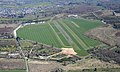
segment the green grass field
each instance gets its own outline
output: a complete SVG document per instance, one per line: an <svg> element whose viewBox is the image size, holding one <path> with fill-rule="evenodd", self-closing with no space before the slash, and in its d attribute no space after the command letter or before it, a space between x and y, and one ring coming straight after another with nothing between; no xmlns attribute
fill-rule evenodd
<svg viewBox="0 0 120 72"><path fill-rule="evenodd" d="M24 70L0 70L0 72L27 72Z"/></svg>
<svg viewBox="0 0 120 72"><path fill-rule="evenodd" d="M83 56L88 55L87 51L85 51L96 46L102 43L98 42L100 41L96 41L85 36L84 33L88 31L89 31L89 30L102 25L103 24L99 21L88 20L75 18L65 18L67 19L63 19L55 20L51 21L44 24L39 24L26 26L22 28L17 31L19 37L36 41L46 44L50 45L54 45L56 47L62 48L64 47L69 48L73 47L74 49L78 54L79 55Z"/></svg>

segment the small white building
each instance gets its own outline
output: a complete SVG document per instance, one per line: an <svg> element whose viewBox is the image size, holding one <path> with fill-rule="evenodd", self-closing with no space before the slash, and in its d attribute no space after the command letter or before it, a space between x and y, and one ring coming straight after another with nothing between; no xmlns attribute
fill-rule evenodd
<svg viewBox="0 0 120 72"><path fill-rule="evenodd" d="M44 23L45 23L45 21L41 21L43 22L37 22L41 24Z"/></svg>
<svg viewBox="0 0 120 72"><path fill-rule="evenodd" d="M68 15L68 17L77 17L79 16L75 14L72 14Z"/></svg>
<svg viewBox="0 0 120 72"><path fill-rule="evenodd" d="M8 56L19 56L21 54L17 53L10 53L12 54L8 54Z"/></svg>

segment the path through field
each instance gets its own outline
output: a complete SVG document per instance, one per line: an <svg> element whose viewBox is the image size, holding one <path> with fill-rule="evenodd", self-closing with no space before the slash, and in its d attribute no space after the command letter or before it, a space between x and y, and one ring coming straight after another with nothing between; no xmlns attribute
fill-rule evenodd
<svg viewBox="0 0 120 72"><path fill-rule="evenodd" d="M20 29L22 25L20 25L13 31L14 37L15 39L17 36L17 35L16 31Z"/></svg>

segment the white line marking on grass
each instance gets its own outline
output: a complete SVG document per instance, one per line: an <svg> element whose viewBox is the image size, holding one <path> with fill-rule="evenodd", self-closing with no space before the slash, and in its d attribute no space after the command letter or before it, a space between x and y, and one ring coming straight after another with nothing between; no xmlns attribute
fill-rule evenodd
<svg viewBox="0 0 120 72"><path fill-rule="evenodd" d="M50 24L51 23L48 23L51 28L52 29L54 33L57 37L62 46L66 46L64 44L58 35L54 29Z"/></svg>
<svg viewBox="0 0 120 72"><path fill-rule="evenodd" d="M65 25L62 25L70 32L77 41L85 50L88 49L89 49L85 43L72 31L64 22L60 23Z"/></svg>
<svg viewBox="0 0 120 72"><path fill-rule="evenodd" d="M74 49L81 50L73 41L71 38L61 26L56 22L58 26L57 27L59 30L65 37L69 43Z"/></svg>
<svg viewBox="0 0 120 72"><path fill-rule="evenodd" d="M70 44L68 41L66 36L64 35L66 34L62 27L55 21L54 22L55 27L60 31L60 32L68 43ZM63 32L64 32L64 33L63 34Z"/></svg>
<svg viewBox="0 0 120 72"><path fill-rule="evenodd" d="M75 25L75 26L79 28L79 24L78 26L75 22L71 21L71 23Z"/></svg>

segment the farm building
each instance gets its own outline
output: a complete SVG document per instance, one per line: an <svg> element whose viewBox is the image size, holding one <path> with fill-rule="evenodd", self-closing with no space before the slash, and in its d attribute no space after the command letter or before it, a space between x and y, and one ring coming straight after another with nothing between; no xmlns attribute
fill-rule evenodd
<svg viewBox="0 0 120 72"><path fill-rule="evenodd" d="M70 14L72 15L68 15L68 17L78 17L78 15Z"/></svg>

